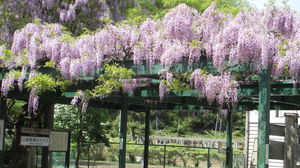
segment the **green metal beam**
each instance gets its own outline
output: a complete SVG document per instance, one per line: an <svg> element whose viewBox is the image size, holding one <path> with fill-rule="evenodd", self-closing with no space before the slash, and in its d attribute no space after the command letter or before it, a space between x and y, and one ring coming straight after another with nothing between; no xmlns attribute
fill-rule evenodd
<svg viewBox="0 0 300 168"><path fill-rule="evenodd" d="M152 107L157 110L164 109L173 109L175 110L180 108L194 110L200 109L202 107L206 109L213 109L218 105L215 103L209 104L206 99L199 99L193 96L172 96L168 97L163 101L161 103L159 97L147 97L149 98L134 96L127 96L128 110L139 112L145 112L145 107L144 102L146 99L155 101L156 105ZM272 99L271 104L271 108L275 110L275 106L279 106L283 110L291 110L300 109L300 95L271 95ZM111 96L100 100L98 99L91 99L89 102L89 106L93 107L115 109L121 109L122 103L122 97L118 95L111 95ZM67 92L68 97L63 96L60 94L53 94L52 92L49 94L44 94L40 96L40 101L43 102L63 104L70 104L74 92ZM258 94L257 96L250 96L241 98L238 104L238 110L252 110L257 109L257 105L259 104ZM28 101L29 92L20 92L17 90L9 91L8 98L26 101Z"/></svg>
<svg viewBox="0 0 300 168"><path fill-rule="evenodd" d="M125 168L126 164L126 152L127 128L127 122L128 108L127 110L128 104L126 99L124 96L123 100L122 109L121 107L120 115L121 119L120 120L120 126L119 143L120 141L119 150L119 168Z"/></svg>
<svg viewBox="0 0 300 168"><path fill-rule="evenodd" d="M43 111L44 115L44 119L43 128L48 129L53 129L54 121L54 104L48 103L44 103L42 107L41 111ZM52 159L50 150L49 152L49 148L48 146L46 147L42 147L42 149L41 168L45 168L52 167Z"/></svg>
<svg viewBox="0 0 300 168"><path fill-rule="evenodd" d="M226 117L227 123L226 128L227 126L227 130L226 145L226 168L233 168L233 155L232 140L232 136L233 128L232 130L233 125L232 124L232 120L233 112L234 112L233 108L229 108L231 109L228 109L228 112Z"/></svg>
<svg viewBox="0 0 300 168"><path fill-rule="evenodd" d="M258 141L258 147L257 152L258 150L257 160L257 164L258 168L268 168L269 150L269 128L270 108L270 101L271 81L271 68L269 68L261 71L259 85L259 107L258 105L259 111L259 120Z"/></svg>
<svg viewBox="0 0 300 168"><path fill-rule="evenodd" d="M289 82L274 82L276 83L272 83L271 92L272 95L289 95L300 96L300 86L299 88L295 88L293 83ZM151 84L148 86L142 86L138 87L136 91L133 93L128 95L128 97L148 98L149 97L159 97L159 84ZM239 97L256 96L260 95L259 94L259 85L251 82L252 83L248 83L242 84L238 90ZM79 88L79 90L88 89L92 89L95 85L96 87L95 83L94 83L89 82L82 84L84 86L79 85L75 85L71 87L73 88L68 88L68 91L62 94L66 97L74 97L74 96ZM200 93L196 90L185 90L183 91L178 92L174 91L171 91L169 95L166 97L197 97ZM111 96L121 95L121 91L120 93L116 93Z"/></svg>

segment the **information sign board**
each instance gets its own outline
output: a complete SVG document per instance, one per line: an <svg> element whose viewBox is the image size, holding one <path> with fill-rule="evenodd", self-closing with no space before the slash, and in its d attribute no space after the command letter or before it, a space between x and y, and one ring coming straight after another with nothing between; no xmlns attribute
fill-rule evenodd
<svg viewBox="0 0 300 168"><path fill-rule="evenodd" d="M41 137L25 136L21 136L21 138L20 145L27 146L49 146L49 137Z"/></svg>
<svg viewBox="0 0 300 168"><path fill-rule="evenodd" d="M69 133L64 131L51 131L50 136L50 140L49 151L62 152L67 152L68 150L68 139Z"/></svg>

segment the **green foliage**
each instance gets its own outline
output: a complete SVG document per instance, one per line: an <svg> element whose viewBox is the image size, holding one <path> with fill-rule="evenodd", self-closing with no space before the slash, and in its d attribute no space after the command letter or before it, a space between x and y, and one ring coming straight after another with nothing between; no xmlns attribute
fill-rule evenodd
<svg viewBox="0 0 300 168"><path fill-rule="evenodd" d="M63 35L59 37L59 41L60 40L64 42L68 42L71 43L75 41L74 37L69 33L64 33Z"/></svg>
<svg viewBox="0 0 300 168"><path fill-rule="evenodd" d="M3 47L4 48L2 52L2 55L0 55L0 60L1 60L3 61L0 61L4 63L0 63L5 65L9 60L10 62L10 60L13 55L12 51L8 49L6 49L5 45L1 45L0 47Z"/></svg>
<svg viewBox="0 0 300 168"><path fill-rule="evenodd" d="M128 119L127 124L127 134L130 136L127 136L127 140L136 142L138 136L139 137L144 136L145 125L144 120L145 120L145 116L144 113L138 113L129 111ZM118 139L120 122L120 118L119 111L113 111L113 109L110 113L110 133L111 141L117 141ZM150 133L153 132L151 128L150 129Z"/></svg>
<svg viewBox="0 0 300 168"><path fill-rule="evenodd" d="M37 94L41 94L47 91L58 91L55 89L61 88L61 90L65 90L68 85L69 87L70 81L61 81L52 77L51 75L47 74L38 73L37 75L31 78L25 82L26 89L27 88L31 90L32 89L36 89Z"/></svg>
<svg viewBox="0 0 300 168"><path fill-rule="evenodd" d="M104 25L110 24L114 21L112 20L108 17L104 17L103 16L102 21Z"/></svg>
<svg viewBox="0 0 300 168"><path fill-rule="evenodd" d="M122 23L127 24L139 25L141 23L146 20L147 17L141 13L143 12L141 11L137 8L130 8L132 9L128 9L127 13L126 11L127 19L123 21L122 22Z"/></svg>
<svg viewBox="0 0 300 168"><path fill-rule="evenodd" d="M208 156L208 149L202 148L185 148L184 146L180 147L180 145L176 144L168 144L166 147L166 153L164 153L164 146L149 146L149 164L154 165L163 165L164 154L166 157L166 165L174 167L200 167L207 164ZM136 144L134 145L128 144L126 150L127 154L126 161L128 163L138 163L137 157L143 157L144 148L142 144ZM225 161L226 153L225 155L225 150L219 149L210 149L210 163L214 166L218 165L222 165ZM119 146L118 144L112 144L108 147L104 147L101 154L105 160L110 161L117 161L118 152ZM242 154L243 151L235 150L233 154ZM179 147L168 146L171 145L175 145Z"/></svg>
<svg viewBox="0 0 300 168"><path fill-rule="evenodd" d="M71 85L73 83L71 81L67 80L57 80L56 82L58 87L59 86L60 87L60 91L63 92L67 90L67 87Z"/></svg>
<svg viewBox="0 0 300 168"><path fill-rule="evenodd" d="M74 106L68 105L55 105L55 117L54 128L57 129L67 129L72 131L72 142L76 142L76 139L79 135L82 130L83 135L81 140L82 143L90 142L91 143L99 143L101 142L108 143L108 140L105 135L107 132L107 127L109 124L107 120L109 114L107 110L103 109L95 108L88 108L87 112L83 113L81 113L79 108Z"/></svg>
<svg viewBox="0 0 300 168"><path fill-rule="evenodd" d="M276 2L276 0L269 0L264 4L267 6L275 6Z"/></svg>
<svg viewBox="0 0 300 168"><path fill-rule="evenodd" d="M112 121L109 123L111 124L110 127L110 137L111 139L116 138L118 137L119 133L120 119L119 112L114 112L116 113L110 113L111 115L110 114L110 119L108 120ZM127 130L129 130L128 128ZM113 141L115 141L114 139Z"/></svg>
<svg viewBox="0 0 300 168"><path fill-rule="evenodd" d="M236 140L237 139L243 140L245 135L245 129L246 117L246 113L242 111L238 111L233 114L233 136Z"/></svg>
<svg viewBox="0 0 300 168"><path fill-rule="evenodd" d="M28 50L24 49L22 54L23 54L22 60L19 65L20 66L26 65L24 66L28 65L29 61L27 57L27 51Z"/></svg>
<svg viewBox="0 0 300 168"><path fill-rule="evenodd" d="M11 50L7 49L4 49L3 51L3 55L2 56L5 60L9 59L12 55L12 54Z"/></svg>
<svg viewBox="0 0 300 168"><path fill-rule="evenodd" d="M134 2L137 4L135 4L129 5L127 9L124 11L127 18L127 19L123 21L124 23L135 24L139 24L149 17L154 19L158 19L163 17L165 13L166 13L172 8L176 6L181 3L184 3L191 7L196 9L200 12L202 12L211 4L211 0L153 0L138 0ZM224 12L236 14L239 10L244 9L249 9L250 7L249 2L244 0L216 0L217 6L219 10Z"/></svg>
<svg viewBox="0 0 300 168"><path fill-rule="evenodd" d="M190 90L190 86L184 82L180 80L181 79L174 77L176 78L171 78L173 79L169 82L165 80L161 80L164 82L169 86L169 90L173 91L177 91L178 92L186 90Z"/></svg>
<svg viewBox="0 0 300 168"><path fill-rule="evenodd" d="M278 43L279 49L280 47L279 54L282 56L286 56L286 49L288 46L289 42L286 40L285 39L282 43Z"/></svg>
<svg viewBox="0 0 300 168"><path fill-rule="evenodd" d="M241 10L245 9L249 9L251 8L249 2L244 0L216 0L217 6L218 9L223 12L230 13L234 14L235 15Z"/></svg>
<svg viewBox="0 0 300 168"><path fill-rule="evenodd" d="M44 66L45 67L51 68L55 68L56 63L53 61L47 61Z"/></svg>
<svg viewBox="0 0 300 168"><path fill-rule="evenodd" d="M11 76L14 78L12 79L16 79L20 78L21 74L21 71L19 70L13 70L9 71L6 75L5 73L5 77Z"/></svg>
<svg viewBox="0 0 300 168"><path fill-rule="evenodd" d="M163 7L164 6L168 8L172 8L176 6L181 3L184 3L188 5L193 8L197 9L199 11L203 11L210 5L211 1L212 0L170 0L172 1L168 0L162 0Z"/></svg>
<svg viewBox="0 0 300 168"><path fill-rule="evenodd" d="M10 109L6 112L8 113L7 116L9 121L13 121L14 122L18 120L23 113L23 107L26 103L26 102L18 100L8 99L7 100L7 104L12 105L11 107L10 105Z"/></svg>
<svg viewBox="0 0 300 168"><path fill-rule="evenodd" d="M226 122L225 118L221 117L218 119L222 121L222 126L219 125L220 131L215 132L217 116L216 112L204 113L200 111L193 111L169 110L168 112L162 111L155 111L153 115L157 116L158 122L158 130L155 130L155 136L180 137L190 137L212 139L224 139L226 136ZM233 139L238 140L243 139L245 132L245 112L237 112L233 114ZM156 129L155 122L157 121L152 121L152 129Z"/></svg>
<svg viewBox="0 0 300 168"><path fill-rule="evenodd" d="M51 75L45 74L38 74L25 82L25 86L30 89L36 89L37 94L41 94L47 91L56 91L55 89L58 85L55 79L50 76Z"/></svg>
<svg viewBox="0 0 300 168"><path fill-rule="evenodd" d="M189 45L193 48L202 48L203 46L202 47L203 42L198 40L193 40L190 42L188 42L188 46Z"/></svg>
<svg viewBox="0 0 300 168"><path fill-rule="evenodd" d="M37 18L33 20L33 23L38 24L42 22L41 19Z"/></svg>
<svg viewBox="0 0 300 168"><path fill-rule="evenodd" d="M150 17L154 19L158 19L163 17L166 12L167 14L168 8L164 7L161 1L162 0L138 0L133 4L129 5L127 9L124 12L126 16L126 20L125 20L121 22L132 24L139 24L145 20Z"/></svg>
<svg viewBox="0 0 300 168"><path fill-rule="evenodd" d="M91 95L94 97L98 97L102 98L114 92L117 92L122 86L122 79L126 79L130 80L134 74L133 70L132 69L128 69L124 67L122 67L116 64L105 64L103 67L103 74L100 75L97 80L100 83L91 91L89 91L90 95Z"/></svg>

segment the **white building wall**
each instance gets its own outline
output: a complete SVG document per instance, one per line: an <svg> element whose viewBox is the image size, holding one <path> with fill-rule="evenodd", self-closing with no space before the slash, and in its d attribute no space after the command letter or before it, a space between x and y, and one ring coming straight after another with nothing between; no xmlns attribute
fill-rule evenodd
<svg viewBox="0 0 300 168"><path fill-rule="evenodd" d="M248 152L246 156L248 156L247 161L248 159L248 168L252 168L250 166L252 158L253 152L253 150L256 151L257 150L252 148L254 148L254 142L255 140L258 136L258 111L256 110L252 111L251 110L248 114L248 132L245 133L249 135L244 136L249 138L246 140L246 144L244 145L248 145L248 150L245 152ZM281 110L277 112L275 111L277 110L271 110L270 113L270 123L273 124L284 124L285 122L284 114L287 113L297 112L300 117L300 111L295 111ZM283 168L283 160L279 160L269 159L269 168ZM270 140L283 142L284 141L284 137L278 136L269 136ZM299 121L299 117L298 119L298 123L300 123Z"/></svg>

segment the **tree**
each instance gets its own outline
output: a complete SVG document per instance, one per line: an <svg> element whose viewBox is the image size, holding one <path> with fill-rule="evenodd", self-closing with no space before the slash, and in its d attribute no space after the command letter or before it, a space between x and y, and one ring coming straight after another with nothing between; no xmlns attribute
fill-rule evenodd
<svg viewBox="0 0 300 168"><path fill-rule="evenodd" d="M71 134L72 142L76 144L77 151L76 162L76 167L80 166L79 165L79 161L81 154L81 144L98 143L102 142L108 145L108 138L106 137L107 129L109 124L107 120L108 116L108 111L103 109L89 108L86 112L82 112L80 108L74 106L68 105L61 105L57 104L55 107L55 123L54 127L57 129L64 129L71 130Z"/></svg>
<svg viewBox="0 0 300 168"><path fill-rule="evenodd" d="M126 20L123 21L127 23L132 23L139 24L148 18L158 19L161 18L171 9L182 3L184 3L191 7L196 9L200 12L202 12L211 4L212 0L171 0L173 1L167 0L135 0L135 3L131 5L128 5L128 7L125 11ZM239 11L245 9L250 9L251 7L248 1L240 0L216 0L217 6L217 8L224 12L236 14Z"/></svg>

